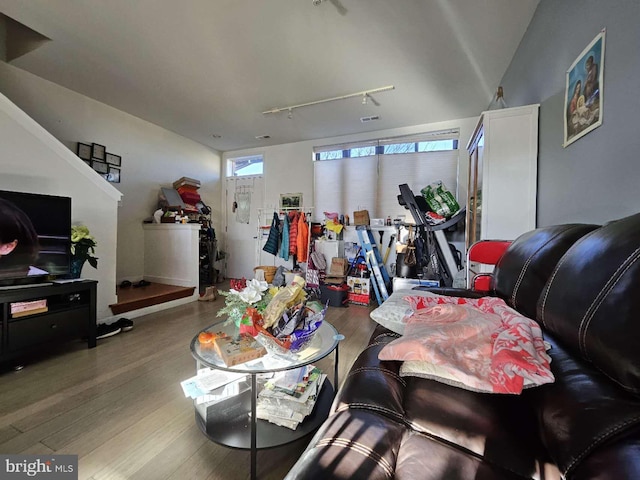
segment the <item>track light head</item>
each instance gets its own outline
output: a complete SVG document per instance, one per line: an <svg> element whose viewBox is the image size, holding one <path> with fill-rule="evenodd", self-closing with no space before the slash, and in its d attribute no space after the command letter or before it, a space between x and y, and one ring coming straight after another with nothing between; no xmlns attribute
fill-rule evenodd
<svg viewBox="0 0 640 480"><path fill-rule="evenodd" d="M289 109L288 112L287 118L290 119L294 118L293 117L292 109Z"/></svg>
<svg viewBox="0 0 640 480"><path fill-rule="evenodd" d="M363 93L362 104L363 105L367 105L368 101L369 95L365 93L364 95Z"/></svg>

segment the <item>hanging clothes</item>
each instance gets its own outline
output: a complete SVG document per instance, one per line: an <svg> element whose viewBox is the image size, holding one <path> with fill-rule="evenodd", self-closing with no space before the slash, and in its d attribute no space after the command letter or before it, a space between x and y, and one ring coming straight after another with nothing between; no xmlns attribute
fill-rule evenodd
<svg viewBox="0 0 640 480"><path fill-rule="evenodd" d="M264 246L263 245L263 250L275 256L278 254L279 241L280 237L279 220L278 213L274 212L273 219L270 228L268 238Z"/></svg>
<svg viewBox="0 0 640 480"><path fill-rule="evenodd" d="M290 240L289 225L289 219L287 214L285 213L283 221L282 236L280 251L280 257L287 261L289 260L289 244Z"/></svg>
<svg viewBox="0 0 640 480"><path fill-rule="evenodd" d="M291 255L296 255L297 253L298 217L298 211L290 211L289 214L290 226L290 230L289 251Z"/></svg>
<svg viewBox="0 0 640 480"><path fill-rule="evenodd" d="M305 214L302 211L299 216L298 224L297 239L297 258L299 262L306 262L308 258L309 227L307 223Z"/></svg>

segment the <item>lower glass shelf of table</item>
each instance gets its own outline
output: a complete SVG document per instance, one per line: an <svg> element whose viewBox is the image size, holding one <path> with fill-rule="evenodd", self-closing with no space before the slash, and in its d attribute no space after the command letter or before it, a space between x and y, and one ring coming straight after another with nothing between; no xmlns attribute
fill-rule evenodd
<svg viewBox="0 0 640 480"><path fill-rule="evenodd" d="M227 447L242 449L251 449L251 423L250 419L251 405L250 390L238 403L240 408L235 408L236 412L219 415L213 415L206 419L200 411L196 410L195 416L198 427L211 441ZM334 397L334 389L329 381L325 380L313 411L294 431L259 419L256 423L256 449L262 449L271 448L284 445L297 440L315 431L327 417Z"/></svg>
<svg viewBox="0 0 640 480"><path fill-rule="evenodd" d="M257 450L281 446L299 439L315 431L328 416L335 393L334 385L338 385L338 342L344 338L332 325L325 321L321 325L311 341L305 348L297 352L285 355L277 355L271 352L255 361L227 367L213 349L200 347L197 334L191 342L191 350L196 363L197 371L206 368L244 375L234 383L230 394L215 401L200 403L194 401L196 423L205 436L215 443L232 448L251 450L251 480L256 478ZM257 397L262 386L262 378L276 372L288 371L310 365L334 352L334 366L333 385L328 378L324 380L312 411L294 430L256 418ZM232 326L219 322L207 328L206 331L234 334Z"/></svg>

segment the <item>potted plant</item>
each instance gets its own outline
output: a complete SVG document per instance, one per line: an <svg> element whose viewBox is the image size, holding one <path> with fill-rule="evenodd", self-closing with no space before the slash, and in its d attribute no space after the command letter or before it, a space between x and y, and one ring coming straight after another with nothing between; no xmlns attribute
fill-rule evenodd
<svg viewBox="0 0 640 480"><path fill-rule="evenodd" d="M72 226L71 233L71 269L70 274L71 278L80 278L81 272L84 264L87 260L91 266L97 269L98 258L94 256L95 250L97 243L94 237L90 235L89 229L83 225Z"/></svg>

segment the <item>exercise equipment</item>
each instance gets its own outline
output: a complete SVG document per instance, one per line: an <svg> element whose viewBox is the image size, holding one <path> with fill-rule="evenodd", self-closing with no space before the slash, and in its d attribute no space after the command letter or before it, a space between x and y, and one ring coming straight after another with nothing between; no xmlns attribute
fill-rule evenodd
<svg viewBox="0 0 640 480"><path fill-rule="evenodd" d="M425 199L421 196L414 195L408 184L399 185L400 194L398 198L398 203L409 210L415 222L417 234L423 242L423 250L417 259L418 264L423 270L427 270L439 280L441 286L450 287L453 283L453 279L459 268L445 235L444 230L453 226L465 218L466 208L461 209L450 219L442 223L434 225L429 220L426 214L430 209Z"/></svg>

